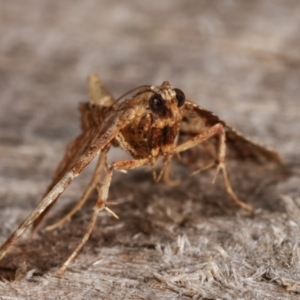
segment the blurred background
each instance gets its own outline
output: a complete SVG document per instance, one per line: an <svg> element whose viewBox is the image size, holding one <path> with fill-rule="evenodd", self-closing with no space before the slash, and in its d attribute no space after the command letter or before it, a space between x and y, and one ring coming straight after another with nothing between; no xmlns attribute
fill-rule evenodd
<svg viewBox="0 0 300 300"><path fill-rule="evenodd" d="M114 2L89 0L85 1L54 1L28 0L25 5L22 1L1 1L1 47L0 51L1 93L1 142L10 143L24 139L39 138L48 143L48 138L65 140L79 128L76 118L78 102L87 100L86 78L92 72L97 72L115 96L141 84L159 84L165 79L184 91L189 98L214 111L224 119L246 132L265 139L267 144L276 145L280 138L280 152L291 153L291 136L299 117L299 102L296 96L299 92L299 46L300 6L297 1L192 1L151 1L151 4L139 1ZM285 126L279 123L285 117Z"/></svg>
<svg viewBox="0 0 300 300"><path fill-rule="evenodd" d="M0 207L0 220L7 220L2 225L0 243L35 206L47 185L58 162L63 154L66 144L80 132L77 105L88 100L86 81L88 74L96 72L116 97L134 87L145 84L157 85L168 79L174 87L182 89L188 98L207 108L244 133L276 149L290 166L299 167L300 95L300 3L296 0L219 1L203 0L125 1L67 0L63 1L27 0L6 1L0 0ZM299 195L297 179L293 178L284 187L285 192ZM82 187L69 192L75 197Z"/></svg>

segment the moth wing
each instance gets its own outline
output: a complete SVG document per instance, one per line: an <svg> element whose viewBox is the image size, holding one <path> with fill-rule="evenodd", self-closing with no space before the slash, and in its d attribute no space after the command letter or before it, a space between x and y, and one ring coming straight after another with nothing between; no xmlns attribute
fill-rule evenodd
<svg viewBox="0 0 300 300"><path fill-rule="evenodd" d="M90 102L91 104L103 106L111 106L114 102L114 98L98 76L97 74L91 74L88 78L88 85Z"/></svg>
<svg viewBox="0 0 300 300"><path fill-rule="evenodd" d="M179 135L178 142L181 143L206 130L215 124L220 123L224 125L226 136L226 158L249 159L259 162L266 162L268 161L278 163L282 163L280 156L274 151L248 138L232 127L226 124L226 123L213 113L196 104L191 101L187 100L183 108L182 115L183 116ZM208 164L213 162L217 157L218 141L218 137L215 137L204 142L182 153L183 162L189 165L197 165L198 168L204 167Z"/></svg>

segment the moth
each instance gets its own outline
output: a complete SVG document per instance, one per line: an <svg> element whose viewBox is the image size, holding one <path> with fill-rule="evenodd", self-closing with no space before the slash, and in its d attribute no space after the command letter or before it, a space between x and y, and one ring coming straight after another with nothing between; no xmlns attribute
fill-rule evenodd
<svg viewBox="0 0 300 300"><path fill-rule="evenodd" d="M93 190L97 190L98 196L88 228L82 240L57 273L61 276L69 264L90 237L100 210L105 210L117 218L116 214L109 208L108 193L114 171L125 171L148 165L152 170L154 180L158 181L162 178L169 184L173 183L170 177L170 163L175 159L184 164L198 167L194 172L216 167L214 182L219 172L223 176L227 192L236 203L246 210L252 211L252 207L238 199L232 188L225 168L226 149L242 158L251 158L257 160L281 163L281 158L276 152L251 140L232 127L227 124L216 115L197 104L187 99L181 89L173 88L167 80L159 86L143 85L132 90L115 100L96 74L92 74L88 80L90 102L80 104L82 133L68 145L65 155L58 167L53 179L42 200L34 210L0 248L0 260L5 255L9 248L30 225L35 229L58 198L68 186L95 157L99 154L98 160L91 180L83 194L73 209L59 221L46 229L53 229L70 219L84 204ZM112 146L119 147L131 155L133 159L118 161L107 165L107 153ZM161 168L157 171L157 162L161 160ZM133 96L121 101L131 93Z"/></svg>

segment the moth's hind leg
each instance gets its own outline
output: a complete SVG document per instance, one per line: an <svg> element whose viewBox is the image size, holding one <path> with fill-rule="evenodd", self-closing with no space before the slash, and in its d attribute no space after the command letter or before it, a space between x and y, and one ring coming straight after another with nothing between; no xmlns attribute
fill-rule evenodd
<svg viewBox="0 0 300 300"><path fill-rule="evenodd" d="M217 168L212 182L213 184L216 180L217 176L221 171L223 176L226 189L227 192L238 205L247 210L251 212L253 212L253 207L247 204L240 200L234 192L231 186L227 173L225 165L226 145L226 138L224 128L223 126L221 131L220 129L219 138L218 161L216 162L218 163Z"/></svg>
<svg viewBox="0 0 300 300"><path fill-rule="evenodd" d="M133 169L138 167L149 163L149 158L144 158L144 159L121 161L112 163L107 172L102 185L99 189L99 196L98 200L93 209L94 211L89 225L86 233L80 243L60 269L57 274L58 276L62 275L65 270L69 264L76 256L89 238L95 225L96 220L98 215L101 210L105 210L114 216L118 218L115 213L110 210L107 206L108 202L107 201L109 188L110 186L113 173L114 170Z"/></svg>
<svg viewBox="0 0 300 300"><path fill-rule="evenodd" d="M220 136L219 137L219 144L217 164L217 169L213 179L213 184L215 181L217 176L220 171L222 172L227 192L237 204L247 210L252 212L253 208L249 205L240 200L234 192L229 181L225 165L226 145L226 137L224 127L220 122L207 130L195 136L189 140L175 147L174 152L181 152L193 147L202 142L216 135ZM211 167L216 164L210 164L207 168Z"/></svg>
<svg viewBox="0 0 300 300"><path fill-rule="evenodd" d="M56 228L66 222L71 220L72 216L81 209L88 199L92 191L97 188L98 185L101 184L101 177L106 173L107 169L107 154L109 149L109 145L103 149L100 155L94 172L92 178L82 196L77 203L70 212L69 212L63 217L52 225L46 227L46 230L50 231Z"/></svg>

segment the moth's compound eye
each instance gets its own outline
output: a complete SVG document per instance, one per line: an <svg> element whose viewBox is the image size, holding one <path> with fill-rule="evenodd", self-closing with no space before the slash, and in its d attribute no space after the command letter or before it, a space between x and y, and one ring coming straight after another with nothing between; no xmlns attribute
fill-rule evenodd
<svg viewBox="0 0 300 300"><path fill-rule="evenodd" d="M177 104L178 102L178 107L184 106L183 105L185 102L185 94L179 89L175 88L174 90L176 94Z"/></svg>
<svg viewBox="0 0 300 300"><path fill-rule="evenodd" d="M149 100L149 104L150 108L154 113L158 113L158 114L163 112L165 108L164 100L162 99L161 95L157 94L153 94L150 98Z"/></svg>

